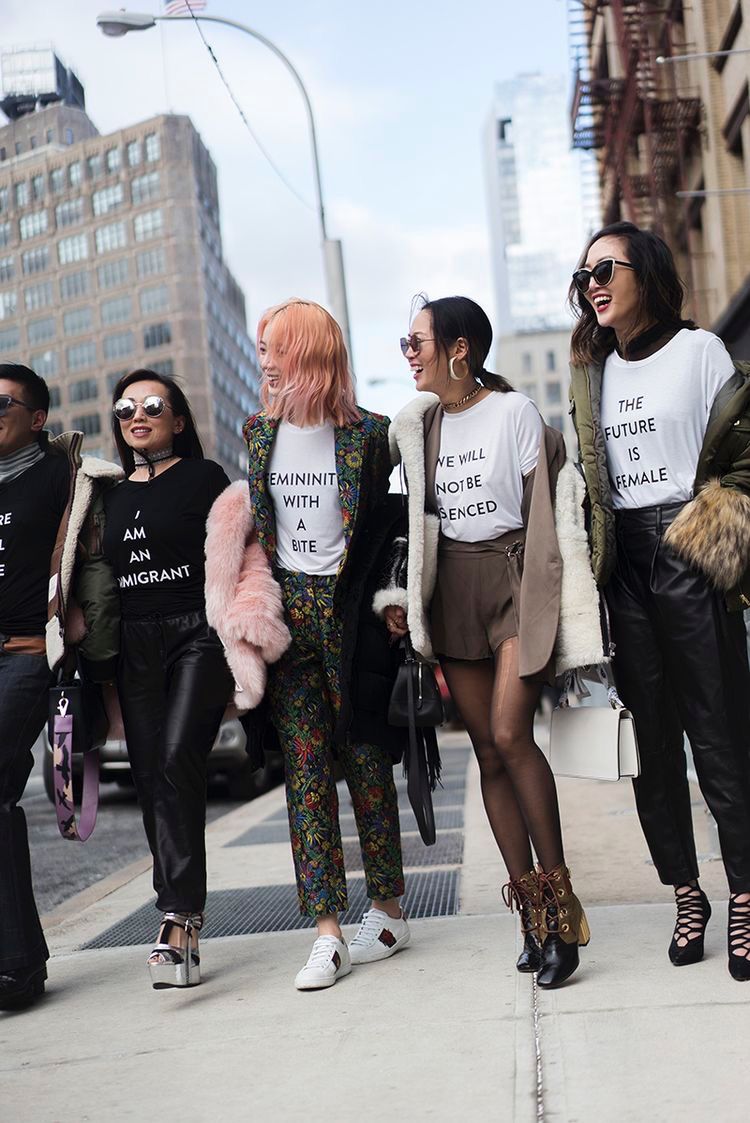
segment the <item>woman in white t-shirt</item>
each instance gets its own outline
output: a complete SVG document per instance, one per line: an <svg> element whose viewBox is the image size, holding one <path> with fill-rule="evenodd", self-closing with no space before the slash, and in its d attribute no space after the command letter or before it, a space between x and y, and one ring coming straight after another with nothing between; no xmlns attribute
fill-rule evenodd
<svg viewBox="0 0 750 1123"><path fill-rule="evenodd" d="M421 395L398 415L391 428L391 438L406 466L410 513L407 590L393 586L377 594L390 630L400 636L409 628L415 649L428 658L435 651L478 758L485 810L511 879L503 892L508 904L518 906L525 939L518 970L537 973L541 987L559 986L578 967L578 945L588 943L588 926L565 865L555 782L545 756L534 741L533 721L543 684L548 678L559 618L561 566L551 498L565 451L561 434L545 426L534 403L484 367L493 333L484 311L469 298L451 297L424 303L401 346ZM436 582L430 605L430 637L413 602L423 592L434 551L430 538L439 529ZM540 865L535 870L532 846Z"/></svg>
<svg viewBox="0 0 750 1123"><path fill-rule="evenodd" d="M729 970L736 979L750 980L750 677L741 607L748 604L750 548L750 386L717 337L682 318L683 289L670 249L656 234L619 222L595 234L573 275L572 302L579 318L572 340L571 388L590 507L594 570L609 607L615 651L614 669L621 698L635 716L643 772L634 784L639 816L659 877L676 891L677 920L668 953L673 965L693 964L701 959L711 907L699 884L683 738L687 732L701 790L716 820L729 887Z"/></svg>
<svg viewBox="0 0 750 1123"><path fill-rule="evenodd" d="M341 329L326 310L312 302L292 299L262 315L257 335L263 409L246 420L244 430L249 452L249 496L255 532L279 583L291 644L280 660L268 668L267 710L284 756L287 802L300 912L316 920L318 934L307 962L296 975L295 986L303 990L330 987L356 964L386 959L409 943L410 932L398 900L404 892L398 806L392 766L402 753L401 732L387 725L387 702L399 659L381 622L374 618L369 604L401 517L399 497L389 498L388 419L358 407ZM370 905L352 942L346 946L339 921L348 904L334 759L338 759L351 799ZM252 746L266 735L263 709L245 724ZM231 641L230 618L216 629ZM233 611L244 611L239 597Z"/></svg>

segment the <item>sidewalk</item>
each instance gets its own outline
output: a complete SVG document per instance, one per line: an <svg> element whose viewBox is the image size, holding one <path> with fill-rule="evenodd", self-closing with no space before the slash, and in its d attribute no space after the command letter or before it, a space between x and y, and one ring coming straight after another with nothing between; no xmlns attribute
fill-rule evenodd
<svg viewBox="0 0 750 1123"><path fill-rule="evenodd" d="M157 926L148 870L138 864L92 887L44 920L51 951L47 998L23 1014L0 1014L0 1119L7 1123L160 1119L185 1123L244 1120L282 1122L325 1117L335 1123L376 1116L404 1120L519 1121L692 1123L748 1119L750 990L731 980L725 965L726 884L707 816L695 806L704 885L714 905L703 964L675 970L665 956L674 916L670 890L659 885L634 815L630 785L560 781L568 860L592 927L592 940L570 985L544 994L515 970L516 922L499 902L503 871L482 808L477 771L464 734L448 733L442 738L446 788L438 794L438 846L422 848L410 812L402 817L413 944L390 960L361 967L327 991L298 993L291 982L312 945L310 930L261 931L298 924L282 791L277 790L223 817L208 828L209 919L202 947L204 983L191 991L151 991L144 963ZM356 846L345 844L355 921L364 901ZM343 835L353 837L353 820L342 797Z"/></svg>

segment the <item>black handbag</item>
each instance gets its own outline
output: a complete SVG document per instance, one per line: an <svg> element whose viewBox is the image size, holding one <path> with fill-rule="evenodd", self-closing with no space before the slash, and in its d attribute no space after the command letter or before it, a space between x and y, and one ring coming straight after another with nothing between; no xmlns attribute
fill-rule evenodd
<svg viewBox="0 0 750 1123"><path fill-rule="evenodd" d="M418 824L423 843L433 845L436 839L432 794L440 779L441 764L435 728L444 721L444 707L436 677L431 666L417 658L408 635L402 641L404 660L398 670L391 696L388 715L389 724L399 727L407 727L409 732L408 744L404 754L404 773L407 778L407 794Z"/></svg>
<svg viewBox="0 0 750 1123"><path fill-rule="evenodd" d="M58 827L63 838L84 842L93 832L97 816L99 791L99 752L106 740L109 724L99 685L62 675L60 681L49 689L48 737L53 750L53 774ZM79 818L77 824L73 788L72 756L75 752L83 755L83 785Z"/></svg>

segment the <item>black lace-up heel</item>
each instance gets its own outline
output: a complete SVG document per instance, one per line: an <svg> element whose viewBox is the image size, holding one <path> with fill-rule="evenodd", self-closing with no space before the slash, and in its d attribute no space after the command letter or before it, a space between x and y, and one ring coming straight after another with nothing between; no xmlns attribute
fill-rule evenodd
<svg viewBox="0 0 750 1123"><path fill-rule="evenodd" d="M677 908L677 916L673 935L668 951L672 964L678 966L694 964L702 960L704 953L705 930L712 911L707 897L697 885L689 885L675 886L675 896ZM685 944L680 944L679 940L686 940Z"/></svg>
<svg viewBox="0 0 750 1123"><path fill-rule="evenodd" d="M728 949L729 953L728 964L729 972L736 981L750 981L750 893L730 894L728 917ZM742 902L737 899L740 895L748 898Z"/></svg>
<svg viewBox="0 0 750 1123"><path fill-rule="evenodd" d="M517 879L512 879L501 889L504 902L513 913L514 908L518 911L524 940L523 948L516 964L517 970L523 973L532 973L539 970L541 958L540 926L541 928L540 892L537 872L533 869Z"/></svg>

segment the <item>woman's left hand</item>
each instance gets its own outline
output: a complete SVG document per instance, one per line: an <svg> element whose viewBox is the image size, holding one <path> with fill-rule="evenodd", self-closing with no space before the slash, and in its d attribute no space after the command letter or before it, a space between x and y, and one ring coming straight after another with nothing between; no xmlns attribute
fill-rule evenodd
<svg viewBox="0 0 750 1123"><path fill-rule="evenodd" d="M387 628L390 635L396 638L400 638L408 634L408 629L405 610L401 606L389 605L384 609L383 613Z"/></svg>

